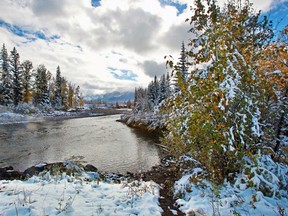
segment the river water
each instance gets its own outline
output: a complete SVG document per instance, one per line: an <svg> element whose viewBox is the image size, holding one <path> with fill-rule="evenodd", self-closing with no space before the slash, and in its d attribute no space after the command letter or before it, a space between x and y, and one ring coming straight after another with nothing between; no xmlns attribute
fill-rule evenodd
<svg viewBox="0 0 288 216"><path fill-rule="evenodd" d="M148 169L159 162L159 152L154 139L146 135L140 131L129 127L119 122L115 122L120 116L103 116L87 118L76 118L72 119L48 121L35 123L0 125L0 167L11 165L17 169L23 170L33 165L43 162L49 163L62 161L73 156L83 156L86 162L94 165L101 171L115 172L124 173L128 171L135 172Z"/></svg>

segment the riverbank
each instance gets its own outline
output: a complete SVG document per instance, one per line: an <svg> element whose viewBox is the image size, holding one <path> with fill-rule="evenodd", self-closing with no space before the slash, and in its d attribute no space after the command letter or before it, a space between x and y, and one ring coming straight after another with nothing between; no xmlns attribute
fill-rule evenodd
<svg viewBox="0 0 288 216"><path fill-rule="evenodd" d="M129 198L127 202L134 206L133 202L140 202L136 212L140 210L139 215L162 215L166 216L179 215L183 215L174 204L175 200L173 197L173 184L179 177L180 172L182 172L186 165L182 164L176 163L173 157L167 156L161 160L161 163L150 170L146 172L136 173L132 173L128 172L124 175L113 173L100 173L97 168L90 164L82 165L78 160L47 164L39 164L31 167L22 172L15 170L11 167L0 168L0 198L4 191L5 192L8 185L14 185L22 188L18 195L25 196L21 193L25 193L25 185L28 183L38 183L39 179L43 180L43 176L49 175L49 180L57 178L63 180L63 175L67 181L67 179L80 178L79 176L85 176L81 181L86 184L91 185L100 185L109 181L110 186L117 187L114 185L122 185L123 188L128 187L127 195ZM147 200L141 200L143 195L148 196L153 199ZM102 208L111 215L111 208L107 209L103 205ZM81 208L84 212L88 210L82 207L74 211L78 212ZM49 192L49 197L55 197L54 193ZM74 184L74 181L69 180L66 185L70 183ZM37 182L31 182L31 179L38 179ZM34 199L35 199L35 195L29 192ZM149 205L154 204L149 211ZM50 183L44 181L45 186ZM68 213L65 209L62 209L63 212ZM132 207L130 211L135 212ZM151 197L151 188L153 188ZM110 204L104 204L109 206Z"/></svg>
<svg viewBox="0 0 288 216"><path fill-rule="evenodd" d="M26 170L22 173L20 179L25 172L25 179L4 180L0 180L0 205L1 215L72 215L161 215L163 211L158 205L159 191L159 186L155 183L151 181L147 181L137 180L131 177L121 176L114 174L102 174L98 172L97 168L91 165L82 166L76 161L64 161L63 163L45 164L39 164ZM17 171L12 171L10 166L6 171L11 173Z"/></svg>
<svg viewBox="0 0 288 216"><path fill-rule="evenodd" d="M125 109L98 108L96 109L91 110L69 111L71 112L65 111L55 111L48 113L25 114L23 114L14 112L2 106L0 108L0 124L8 124L23 123L36 122L40 122L48 120L61 120L75 118L80 118L93 117L102 116L113 115L124 114L129 113L129 110Z"/></svg>

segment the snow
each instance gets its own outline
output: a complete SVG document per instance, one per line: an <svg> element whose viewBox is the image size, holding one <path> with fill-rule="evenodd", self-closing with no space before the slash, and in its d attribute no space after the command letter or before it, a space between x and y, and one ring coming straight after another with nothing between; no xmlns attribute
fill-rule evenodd
<svg viewBox="0 0 288 216"><path fill-rule="evenodd" d="M18 114L11 112L8 111L0 113L0 125L3 124L21 123L34 122L44 121L42 117L30 116L26 115Z"/></svg>
<svg viewBox="0 0 288 216"><path fill-rule="evenodd" d="M274 162L269 155L261 155L256 159L256 163L247 161L246 169L250 169L250 172L245 174L245 171L239 174L234 184L226 182L222 185L219 186L208 180L196 178L198 175L203 173L202 168L195 168L188 173L183 175L174 185L174 197L180 197L176 200L176 204L180 207L178 208L187 215L261 215L267 215L271 216L284 215L288 215L288 193L287 189L288 175L288 166L284 164Z"/></svg>
<svg viewBox="0 0 288 216"><path fill-rule="evenodd" d="M0 216L12 216L17 215L21 216L56 215L141 215L161 215L162 211L158 204L159 192L159 188L157 184L151 181L147 182L141 181L133 181L129 183L125 180L119 184L107 181L98 181L98 173L92 172L84 173L80 176L69 176L64 173L58 176L51 176L49 172L44 172L25 181L16 180L10 181L4 180L0 181Z"/></svg>
<svg viewBox="0 0 288 216"><path fill-rule="evenodd" d="M0 107L0 125L7 124L21 123L36 122L41 122L45 120L45 118L62 117L76 117L82 114L81 112L72 112L60 111L54 110L50 112L42 112L30 113L22 112L25 114L16 113L12 111L8 108L1 106ZM95 116L104 115L101 113L85 113L85 111L83 112L84 116ZM30 109L33 106L31 105Z"/></svg>

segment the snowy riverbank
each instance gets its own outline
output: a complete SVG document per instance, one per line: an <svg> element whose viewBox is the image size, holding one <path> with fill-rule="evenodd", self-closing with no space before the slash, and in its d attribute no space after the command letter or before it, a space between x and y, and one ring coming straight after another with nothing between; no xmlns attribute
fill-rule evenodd
<svg viewBox="0 0 288 216"><path fill-rule="evenodd" d="M5 107L1 106L0 107L0 125L3 124L25 123L32 122L39 122L47 120L61 119L78 118L91 117L108 115L112 115L125 113L128 111L126 110L104 109L99 108L91 111L92 110L86 110L69 112L65 111L59 111L47 112L31 114L22 114L13 112Z"/></svg>
<svg viewBox="0 0 288 216"><path fill-rule="evenodd" d="M23 181L19 180L4 180L0 181L0 215L7 216L17 215L21 216L30 215L28 216L49 215L144 215L161 215L162 211L158 204L159 192L159 186L155 183L151 181L142 181L122 179L116 183L112 178L101 179L99 172L84 171L82 167L77 166L74 162L64 162L65 168L64 172L57 172L52 174L51 170L45 170Z"/></svg>
<svg viewBox="0 0 288 216"><path fill-rule="evenodd" d="M275 215L287 215L288 209L288 194L287 190L288 174L288 165L273 162L270 157L263 155L262 159L258 161L256 167L252 166L246 168L253 170L254 176L247 176L244 172L239 174L233 183L226 183L222 185L217 185L204 179L205 172L196 161L190 158L183 158L179 161L172 159L161 161L162 165L154 167L151 171L137 175L125 176L114 174L108 174L104 175L98 172L96 168L87 169L76 161L66 161L62 163L38 165L25 171L26 175L30 173L30 177L23 180L0 180L0 216L7 216L17 215L21 216L32 215L149 215L194 215ZM183 213L179 212L179 208Z"/></svg>
<svg viewBox="0 0 288 216"><path fill-rule="evenodd" d="M123 215L208 215L284 215L288 214L288 165L272 159L271 154L263 154L259 151L254 161L247 161L244 170L236 175L233 181L218 185L206 179L207 174L199 163L191 158L183 157L180 161L173 158L166 161L162 159L160 165L145 173L138 174L136 178L116 178L112 177L102 178L102 174L97 171L79 169L69 163L68 170L59 169L53 170L49 169L45 171L41 170L28 178L26 176L12 180L5 179L0 181L0 216L21 215ZM47 118L59 117L61 113L52 113L50 117L46 115L38 116L29 116L3 111L0 115L0 121L8 123L43 120ZM71 167L78 171L71 174ZM179 208L183 213L178 212Z"/></svg>

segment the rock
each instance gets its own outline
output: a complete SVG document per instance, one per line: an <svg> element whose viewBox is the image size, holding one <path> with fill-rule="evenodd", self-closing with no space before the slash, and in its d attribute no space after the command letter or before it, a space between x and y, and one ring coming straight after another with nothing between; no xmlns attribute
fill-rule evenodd
<svg viewBox="0 0 288 216"><path fill-rule="evenodd" d="M130 179L134 178L135 178L135 177L134 173L127 171L126 174L127 179L128 178L132 178Z"/></svg>
<svg viewBox="0 0 288 216"><path fill-rule="evenodd" d="M94 166L90 164L87 164L84 168L85 171L98 172L98 169Z"/></svg>
<svg viewBox="0 0 288 216"><path fill-rule="evenodd" d="M14 170L12 166L7 167L1 168L0 169L0 180L9 180L20 179L24 179L25 177L24 173L23 173L19 171Z"/></svg>
<svg viewBox="0 0 288 216"><path fill-rule="evenodd" d="M33 177L31 176L36 175L43 171L45 166L40 166L42 167L38 166L33 166L29 168L24 171L24 173L26 176Z"/></svg>

